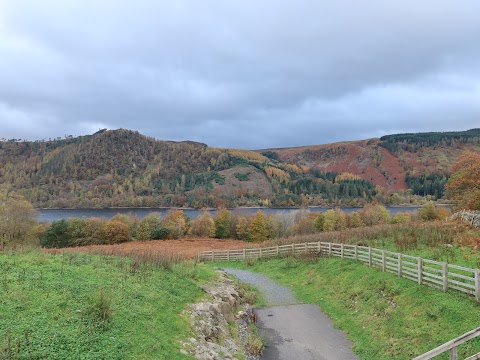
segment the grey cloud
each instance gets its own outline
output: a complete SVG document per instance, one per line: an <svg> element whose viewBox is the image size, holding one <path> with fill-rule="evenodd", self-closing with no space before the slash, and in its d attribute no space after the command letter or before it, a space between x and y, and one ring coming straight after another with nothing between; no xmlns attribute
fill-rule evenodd
<svg viewBox="0 0 480 360"><path fill-rule="evenodd" d="M95 131L101 126L131 128L159 138L179 140L187 139L205 142L213 146L260 148L310 144L378 136L391 132L457 130L478 127L480 70L480 4L476 1L392 1L368 0L360 4L349 1L244 1L240 2L171 0L161 2L150 0L97 1L89 0L2 0L0 4L0 123L4 137L56 137L67 133L80 134Z"/></svg>

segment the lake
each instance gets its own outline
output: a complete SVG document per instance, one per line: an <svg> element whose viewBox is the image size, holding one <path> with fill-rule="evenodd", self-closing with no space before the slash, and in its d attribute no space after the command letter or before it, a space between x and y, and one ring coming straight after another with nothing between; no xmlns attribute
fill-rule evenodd
<svg viewBox="0 0 480 360"><path fill-rule="evenodd" d="M152 213L160 213L163 217L169 209L161 208L119 208L117 209L43 209L37 210L38 214L38 220L51 222L57 220L72 218L85 218L94 217L110 219L117 214L124 214L132 216L136 216L140 219ZM278 214L287 213L300 210L297 208L236 208L231 211L240 214L249 214L254 213L260 210L268 214ZM417 211L419 207L387 207L392 216L398 212L413 212ZM186 209L183 212L192 219L197 217L204 210ZM307 211L314 212L326 212L329 208L312 207L307 209ZM359 208L341 208L344 212L349 213L360 210ZM208 210L214 216L217 210Z"/></svg>

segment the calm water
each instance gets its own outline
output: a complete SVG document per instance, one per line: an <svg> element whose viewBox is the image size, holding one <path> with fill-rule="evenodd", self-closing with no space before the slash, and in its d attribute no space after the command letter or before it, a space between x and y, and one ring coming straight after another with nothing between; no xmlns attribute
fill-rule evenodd
<svg viewBox="0 0 480 360"><path fill-rule="evenodd" d="M71 209L49 210L46 209L38 210L38 220L41 221L50 221L49 222L57 220L77 217L82 218L96 217L103 218L110 218L117 214L124 214L132 216L138 216L138 218L142 218L154 212L164 215L169 209L149 209L127 208L123 208L121 209ZM388 209L392 215L398 212L414 212L418 210L418 207L389 207ZM268 214L277 213L288 213L299 209L283 208L267 208L261 210ZM254 208L238 208L231 211L241 214L248 214L257 212L260 209ZM184 210L184 213L192 219L197 217L202 211L200 210ZM325 212L330 208L309 208L308 211L313 212ZM348 213L361 210L357 208L343 208L342 210ZM215 210L208 211L213 215L215 215L217 211Z"/></svg>

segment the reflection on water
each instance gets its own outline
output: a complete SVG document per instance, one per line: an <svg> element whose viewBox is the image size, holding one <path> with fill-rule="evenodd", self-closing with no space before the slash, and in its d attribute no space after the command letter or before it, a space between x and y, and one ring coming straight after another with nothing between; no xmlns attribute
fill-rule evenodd
<svg viewBox="0 0 480 360"><path fill-rule="evenodd" d="M117 214L125 214L134 217L142 218L154 212L164 215L169 210L164 208L159 209L129 208L120 208L118 209L57 209L53 210L47 209L38 210L38 220L41 221L50 221L49 222L57 220L77 217L84 218L95 217L106 218L110 218ZM295 208L263 208L262 211L268 214L275 213L286 213L300 210ZM393 215L398 212L414 212L418 210L418 207L387 207L391 214ZM261 209L255 208L238 208L231 210L234 212L248 214L256 212ZM185 209L184 213L191 218L196 218L203 210ZM315 212L324 212L330 209L328 208L307 208L306 211ZM348 213L355 211L362 210L357 208L342 208L342 210ZM215 215L217 211L215 210L207 210L213 215Z"/></svg>

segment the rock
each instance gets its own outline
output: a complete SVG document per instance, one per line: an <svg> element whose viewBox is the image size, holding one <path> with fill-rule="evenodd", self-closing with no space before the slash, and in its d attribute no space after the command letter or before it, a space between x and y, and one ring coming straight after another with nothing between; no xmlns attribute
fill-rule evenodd
<svg viewBox="0 0 480 360"><path fill-rule="evenodd" d="M233 336L230 332L229 322L235 321L236 314L241 301L237 285L234 281L230 280L225 273L220 272L218 280L213 283L202 286L203 290L210 296L210 299L196 304L192 304L186 312L190 317L192 324L192 328L196 334L196 339L192 337L188 342L182 342L182 353L186 352L198 359L211 360L232 359L236 359L235 354L243 352L242 345L233 340Z"/></svg>

